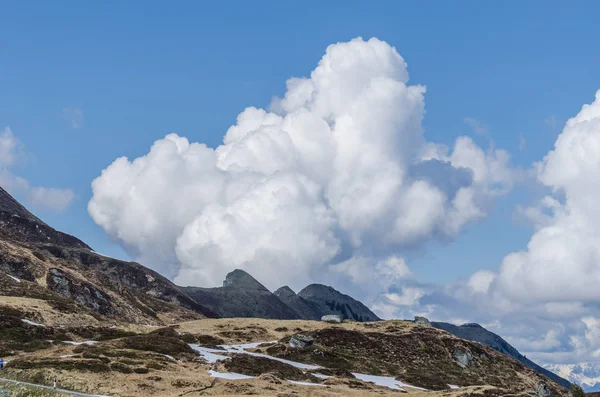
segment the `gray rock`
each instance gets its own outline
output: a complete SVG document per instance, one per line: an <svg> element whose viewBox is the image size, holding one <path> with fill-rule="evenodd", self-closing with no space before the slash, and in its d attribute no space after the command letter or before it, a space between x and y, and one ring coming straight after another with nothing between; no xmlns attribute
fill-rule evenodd
<svg viewBox="0 0 600 397"><path fill-rule="evenodd" d="M427 326L432 326L430 322L427 318L418 316L415 316L414 321L415 324Z"/></svg>
<svg viewBox="0 0 600 397"><path fill-rule="evenodd" d="M453 359L457 364L463 368L465 368L471 365L473 360L473 357L471 352L467 350L461 349L457 349L453 351L452 355Z"/></svg>
<svg viewBox="0 0 600 397"><path fill-rule="evenodd" d="M324 315L326 316L322 316L321 321L327 322L330 323L342 323L343 319L343 316L339 315Z"/></svg>
<svg viewBox="0 0 600 397"><path fill-rule="evenodd" d="M295 348L304 348L304 347L312 345L314 342L314 338L301 334L296 334L291 337L289 343L290 347Z"/></svg>
<svg viewBox="0 0 600 397"><path fill-rule="evenodd" d="M539 397L548 397L552 394L547 385L544 381L540 381L537 386L536 389L536 396Z"/></svg>

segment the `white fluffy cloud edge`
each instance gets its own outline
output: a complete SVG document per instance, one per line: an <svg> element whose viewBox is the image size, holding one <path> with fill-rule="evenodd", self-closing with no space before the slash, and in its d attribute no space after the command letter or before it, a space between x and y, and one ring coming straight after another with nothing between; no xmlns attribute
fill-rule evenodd
<svg viewBox="0 0 600 397"><path fill-rule="evenodd" d="M0 186L13 195L23 199L27 205L37 210L52 212L62 212L68 208L74 198L74 192L70 189L54 188L50 188L38 186L33 186L25 179L15 174L13 170L18 162L22 162L27 156L22 144L9 127L7 127L2 131L0 131Z"/></svg>
<svg viewBox="0 0 600 397"><path fill-rule="evenodd" d="M600 278L598 234L600 211L595 209L594 192L600 190L597 170L600 160L600 100L585 106L577 116L568 121L553 150L535 166L538 180L553 193L535 206L524 210L537 225L526 252L508 254L497 271L481 270L466 282L442 286L425 285L416 281L402 253L433 240L449 241L469 224L486 218L497 198L508 193L524 174L512 165L507 150L481 148L468 136L458 137L452 147L425 140L422 128L425 86L408 84L407 64L394 47L375 38L357 39L331 45L309 77L288 79L284 97L274 99L267 110L250 107L241 112L217 149L171 134L154 143L147 154L133 160L117 158L92 184L93 196L88 206L90 216L133 257L183 285L216 286L233 268L245 269L272 289L286 284L296 289L312 282L327 282L351 291L385 318L420 314L443 320L475 319L502 333L533 358L557 362L590 360L600 354L600 333L597 303Z"/></svg>

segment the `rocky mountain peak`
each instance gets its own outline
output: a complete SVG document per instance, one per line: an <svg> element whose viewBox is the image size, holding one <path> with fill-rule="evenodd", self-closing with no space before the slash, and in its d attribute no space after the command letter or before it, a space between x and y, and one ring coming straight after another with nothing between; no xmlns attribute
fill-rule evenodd
<svg viewBox="0 0 600 397"><path fill-rule="evenodd" d="M380 319L369 309L365 305L348 295L344 294L329 286L318 284L311 284L299 292L297 296L309 303L313 312L317 311L323 314L332 314L343 315L344 318L359 321L376 321Z"/></svg>
<svg viewBox="0 0 600 397"><path fill-rule="evenodd" d="M0 231L4 237L23 242L39 244L52 244L60 246L76 248L91 249L87 244L72 236L58 231L52 228L30 212L7 192L0 186Z"/></svg>
<svg viewBox="0 0 600 397"><path fill-rule="evenodd" d="M250 290L258 290L267 291L269 290L249 274L243 270L239 269L236 269L227 274L222 286L232 288Z"/></svg>
<svg viewBox="0 0 600 397"><path fill-rule="evenodd" d="M274 292L275 295L282 299L296 296L296 294L291 288L287 286L283 286L278 289Z"/></svg>
<svg viewBox="0 0 600 397"><path fill-rule="evenodd" d="M45 224L40 219L35 216L30 212L15 199L5 190L0 186L0 212L5 212L10 214L10 215L23 218L33 222L36 222L40 224Z"/></svg>
<svg viewBox="0 0 600 397"><path fill-rule="evenodd" d="M325 297L332 296L340 293L331 287L320 284L311 284L306 287L299 292L298 295L306 299L316 297Z"/></svg>
<svg viewBox="0 0 600 397"><path fill-rule="evenodd" d="M476 323L466 323L462 325L461 326L461 327L472 328L483 328L480 324Z"/></svg>

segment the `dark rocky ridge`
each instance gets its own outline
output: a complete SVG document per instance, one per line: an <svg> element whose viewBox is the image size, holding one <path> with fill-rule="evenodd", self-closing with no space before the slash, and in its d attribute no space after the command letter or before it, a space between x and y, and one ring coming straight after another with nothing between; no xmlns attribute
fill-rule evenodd
<svg viewBox="0 0 600 397"><path fill-rule="evenodd" d="M520 352L499 336L489 331L480 325L475 323L469 323L458 326L452 324L440 322L431 322L432 326L450 333L463 339L478 342L490 347L499 352L509 356L517 360L523 364L566 388L570 388L570 382L540 366L523 356Z"/></svg>
<svg viewBox="0 0 600 397"><path fill-rule="evenodd" d="M380 321L380 318L375 315L368 307L348 295L343 294L331 287L320 284L311 284L299 292L298 296L308 303L312 307L316 308L321 315L336 314L344 316L344 318L361 322L374 321Z"/></svg>
<svg viewBox="0 0 600 397"><path fill-rule="evenodd" d="M197 301L208 307L222 317L230 318L235 317L244 317L272 319L298 319L302 318L298 313L288 306L244 270L236 269L227 275L222 287L212 288L190 287L182 287L183 291Z"/></svg>

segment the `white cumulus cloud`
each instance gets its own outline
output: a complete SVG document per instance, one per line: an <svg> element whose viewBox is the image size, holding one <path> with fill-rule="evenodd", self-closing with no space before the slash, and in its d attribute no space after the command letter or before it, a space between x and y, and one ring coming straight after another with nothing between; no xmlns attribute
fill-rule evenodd
<svg viewBox="0 0 600 397"><path fill-rule="evenodd" d="M600 209L597 198L600 193L600 90L591 105L585 105L577 116L570 119L556 141L554 148L536 165L539 181L557 195L557 198L546 197L539 206L547 211L536 210L530 211L531 217L536 220L537 229L531 238L526 250L512 253L504 257L496 282L496 288L511 299L534 301L597 301L600 297L598 286L600 282Z"/></svg>
<svg viewBox="0 0 600 397"><path fill-rule="evenodd" d="M172 133L154 143L147 154L136 159L118 158L92 183L93 195L88 207L93 220L137 259L166 274L180 284L214 286L233 268L247 269L272 289L287 284L300 289L309 281L323 281L323 275L344 272L355 278L364 269L374 269L377 281L397 272L409 271L400 256L403 250L433 239L452 239L469 223L487 216L494 198L508 191L514 180L508 154L500 150L484 151L467 137L458 138L453 149L427 142L422 132L425 86L408 84L407 64L394 48L379 39L358 39L331 45L308 77L288 79L285 95L274 100L267 110L251 107L242 111L224 136L222 145L214 149ZM407 290L401 301L418 300L419 292ZM380 281L371 287L381 289Z"/></svg>

